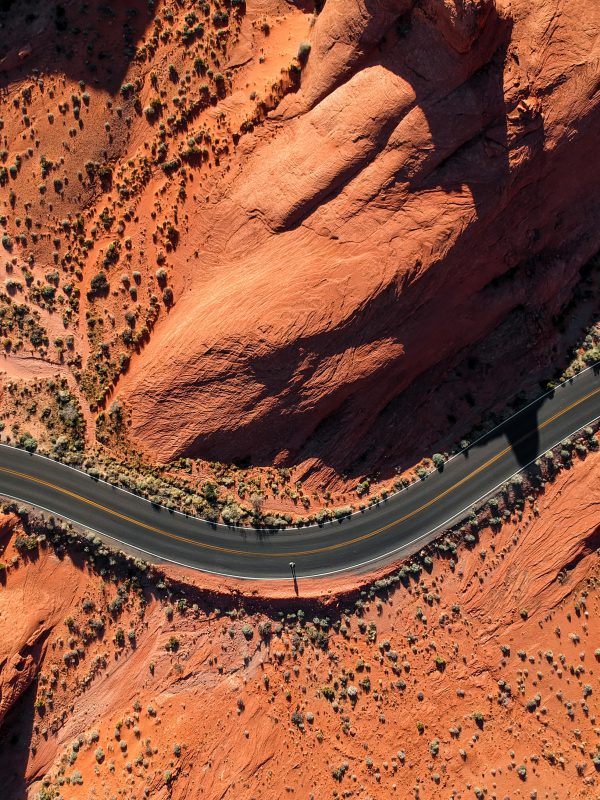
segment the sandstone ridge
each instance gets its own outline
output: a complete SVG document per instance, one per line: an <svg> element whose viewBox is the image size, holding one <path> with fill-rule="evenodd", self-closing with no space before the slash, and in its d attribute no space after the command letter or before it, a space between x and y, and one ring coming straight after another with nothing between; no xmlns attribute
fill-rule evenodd
<svg viewBox="0 0 600 800"><path fill-rule="evenodd" d="M584 0L553 10L543 1L327 2L310 33L311 49L299 91L284 98L260 132L243 140L237 164L197 214L192 235L180 245L177 257L185 261L200 246L199 264L177 303L117 392L131 407L133 440L156 458L166 460L187 454L226 461L322 464L338 472L349 471L361 453L380 465L423 447L421 430L429 428L432 440L448 428L445 411L466 426L469 409L461 398L461 380L451 380L462 368L466 350L477 355L478 408L500 392L521 389L522 374L540 378L555 356L552 320L570 300L583 265L598 251L599 161L594 156L599 114L600 7ZM435 388L446 377L451 382L438 409Z"/></svg>

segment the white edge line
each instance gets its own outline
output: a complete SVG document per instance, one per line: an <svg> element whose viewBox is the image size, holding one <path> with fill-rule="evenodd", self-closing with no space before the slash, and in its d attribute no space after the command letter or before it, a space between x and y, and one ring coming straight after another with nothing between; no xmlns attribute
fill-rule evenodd
<svg viewBox="0 0 600 800"><path fill-rule="evenodd" d="M198 521L214 527L219 527L229 530L245 532L250 531L264 531L266 528L254 528L250 526L237 526L211 521L193 514L189 514L156 503L141 495L111 483L101 478L97 478L83 470L41 453L33 452L30 456L44 459L72 470L92 480L106 485L115 490L136 498L170 513L176 514L185 518ZM571 383L579 376L590 370L600 366L600 360L578 372L573 376L564 380L551 389L534 399L473 441L464 450L460 450L445 461L444 467L459 456L464 455L479 442L533 405ZM363 509L359 509L339 519L330 519L321 523L272 529L279 533L294 532L316 528L323 528L330 525L339 524L356 516L378 507L378 502ZM409 490L413 485L418 485L423 481L417 480L397 491L387 495L383 502L388 502L402 493ZM0 443L0 447L25 453L29 452L22 448ZM428 472L423 480L438 471L435 467Z"/></svg>
<svg viewBox="0 0 600 800"><path fill-rule="evenodd" d="M386 553L351 566L325 572L312 574L305 576L306 580L325 577L342 573L348 573L366 566L375 562L386 561L402 550L419 542L444 528L463 514L486 498L517 475L524 471L539 458L544 455L539 453L536 457L501 481L489 490L443 522L416 538ZM276 582L289 581L289 577L252 577L227 573L191 566L182 562L155 554L148 550L137 547L68 517L56 513L47 508L8 494L0 493L0 495L18 501L47 512L53 516L80 526L112 541L165 562L171 563L184 568L212 575L246 581ZM551 450L566 439L599 419L598 415L567 435L546 448L544 452Z"/></svg>

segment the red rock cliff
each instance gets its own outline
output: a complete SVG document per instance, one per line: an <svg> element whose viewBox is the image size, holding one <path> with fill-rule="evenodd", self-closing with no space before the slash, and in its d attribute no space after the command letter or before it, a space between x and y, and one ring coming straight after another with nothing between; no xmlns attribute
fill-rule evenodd
<svg viewBox="0 0 600 800"><path fill-rule="evenodd" d="M179 259L201 250L195 276L119 391L132 407L134 438L161 460L189 453L225 461L250 456L255 463L316 458L342 471L371 442L379 440L378 460L421 445L421 422L448 428L445 416L462 389L460 378L440 402L434 388L476 345L487 364L478 374L481 385L478 408L501 391L519 390L524 369L535 378L547 365L554 333L550 320L569 300L583 264L599 249L600 164L595 152L600 121L600 5L584 0L559 5L542 0L389 0L385 2L328 0L311 32L312 47L298 93L286 97L263 129L241 141L238 163L206 206L198 209L193 234L178 248ZM542 341L548 346L533 359L533 348Z"/></svg>

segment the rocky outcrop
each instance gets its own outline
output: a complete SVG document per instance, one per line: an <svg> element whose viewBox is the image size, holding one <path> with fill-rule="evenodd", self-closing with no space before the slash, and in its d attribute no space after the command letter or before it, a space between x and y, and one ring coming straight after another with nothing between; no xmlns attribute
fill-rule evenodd
<svg viewBox="0 0 600 800"><path fill-rule="evenodd" d="M469 417L457 410L467 384L460 365L468 347L478 417L489 398L521 388L524 372L533 380L545 371L557 339L552 320L569 301L583 265L600 249L600 164L595 153L600 113L599 6L586 0L558 7L543 0L444 0L367 2L328 0L311 33L312 47L298 93L285 98L261 134L242 141L238 164L209 204L198 209L194 234L179 246L177 257L186 260L200 246L198 272L118 390L132 409L132 433L136 442L160 460L188 454L221 460L249 459L255 463L298 462L325 464L340 472L351 468L363 451L378 463L396 463L412 448L416 453L448 427L447 413L464 429ZM449 382L441 395L436 391L445 376Z"/></svg>
<svg viewBox="0 0 600 800"><path fill-rule="evenodd" d="M40 557L36 549L34 554L19 558L20 551L15 550L13 538L24 533L16 515L0 515L0 559L5 567L0 572L0 725L5 717L36 679L46 651L47 640L53 629L67 617L74 597L84 580L82 575L73 570L67 574L59 566L58 561L45 554ZM10 574L6 579L6 563L11 563Z"/></svg>

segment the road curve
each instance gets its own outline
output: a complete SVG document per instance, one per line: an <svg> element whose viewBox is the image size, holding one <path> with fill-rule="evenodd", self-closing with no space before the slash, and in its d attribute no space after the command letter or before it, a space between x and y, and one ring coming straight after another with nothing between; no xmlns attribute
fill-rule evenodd
<svg viewBox="0 0 600 800"><path fill-rule="evenodd" d="M320 576L360 569L389 561L406 549L427 539L548 449L600 417L600 370L596 364L529 405L445 464L444 471L434 473L374 507L338 522L274 532L217 525L155 506L144 499L44 457L7 446L0 446L0 494L38 507L146 553L152 560L167 561L231 577L265 580L290 579L289 561L295 561L297 577Z"/></svg>

